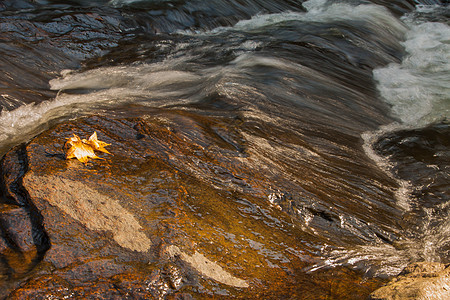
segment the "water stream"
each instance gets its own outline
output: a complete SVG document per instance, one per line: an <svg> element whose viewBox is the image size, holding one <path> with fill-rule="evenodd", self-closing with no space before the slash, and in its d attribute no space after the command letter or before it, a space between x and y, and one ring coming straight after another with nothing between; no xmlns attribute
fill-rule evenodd
<svg viewBox="0 0 450 300"><path fill-rule="evenodd" d="M293 225L318 238L304 244L313 244L309 251L319 258L307 271L314 272L323 268L344 265L360 269L372 276L389 276L397 274L411 261L436 261L450 263L449 171L450 47L449 7L437 1L339 1L311 0L301 3L297 1L213 1L207 5L200 1L114 1L72 1L78 5L65 4L61 1L35 1L34 6L18 2L23 7L0 10L1 32L8 33L1 41L0 51L3 73L0 83L0 154L60 122L93 114L117 117L145 115L150 110L184 110L219 118L245 120L245 127L238 129L239 138L222 137L237 148L245 144L247 154L273 173L273 186L267 188L267 206L276 206L290 216ZM75 24L74 19L83 17L87 6L100 24L92 24L92 39L81 37L87 23ZM229 188L232 184L227 185L192 167L192 173L220 189ZM10 20L20 20L23 27L40 27L41 36L18 35L18 25ZM43 66L34 64L35 57L52 55ZM52 22L67 24L67 31L58 30ZM69 41L64 39L71 34L81 38ZM36 48L29 50L26 43L34 43ZM112 27L108 35L104 35L106 26ZM52 7L53 15L43 16Z"/></svg>

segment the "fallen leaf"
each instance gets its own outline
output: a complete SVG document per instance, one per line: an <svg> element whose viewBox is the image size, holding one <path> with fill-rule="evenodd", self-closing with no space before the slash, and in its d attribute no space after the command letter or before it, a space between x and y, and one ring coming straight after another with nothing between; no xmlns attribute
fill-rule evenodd
<svg viewBox="0 0 450 300"><path fill-rule="evenodd" d="M94 150L110 154L110 152L108 151L103 147L111 145L102 141L98 140L96 131L89 137L89 140L87 141L83 139L83 143L91 145L94 149Z"/></svg>
<svg viewBox="0 0 450 300"><path fill-rule="evenodd" d="M66 159L75 158L84 163L87 163L89 158L96 159L104 159L95 155L95 151L98 151L111 154L103 147L110 145L110 144L103 142L98 140L96 132L94 132L88 140L84 139L80 139L80 137L75 134L71 138L67 138L68 141L66 142L65 147L67 149L66 154Z"/></svg>

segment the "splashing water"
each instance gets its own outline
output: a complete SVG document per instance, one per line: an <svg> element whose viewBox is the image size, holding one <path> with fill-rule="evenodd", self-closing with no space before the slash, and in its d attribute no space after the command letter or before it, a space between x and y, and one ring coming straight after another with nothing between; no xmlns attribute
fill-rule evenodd
<svg viewBox="0 0 450 300"><path fill-rule="evenodd" d="M366 154L372 159L388 174L397 180L399 188L396 193L396 199L399 205L407 214L419 205L414 197L414 191L422 189L408 180L399 178L391 173L396 164L387 157L381 156L374 151L373 146L381 137L387 133L413 128L418 128L434 123L448 120L450 113L450 87L448 83L450 79L450 28L448 24L418 20L417 16L422 12L432 13L438 10L445 9L441 6L420 6L414 14L408 15L402 18L408 28L403 44L407 53L401 63L393 63L386 67L380 68L373 71L375 79L378 83L378 88L383 99L392 106L392 113L398 118L398 122L383 126L376 131L366 132L362 134ZM371 275L381 276L398 274L408 263L418 261L447 262L449 258L439 249L445 249L450 243L450 201L443 199L443 203L431 208L421 208L424 213L423 221L418 232L414 232L411 236L398 241L393 245L387 244L363 245L353 249L332 250L327 253L325 261L315 268L345 264L364 269Z"/></svg>
<svg viewBox="0 0 450 300"><path fill-rule="evenodd" d="M384 100L391 104L393 113L407 126L420 127L428 124L447 119L450 115L450 100L448 96L450 92L450 74L450 33L450 26L442 23L415 21L410 15L404 18L405 22L410 28L406 35L406 40L403 44L408 54L400 64L392 64L387 67L374 70L374 77L379 83L378 87Z"/></svg>

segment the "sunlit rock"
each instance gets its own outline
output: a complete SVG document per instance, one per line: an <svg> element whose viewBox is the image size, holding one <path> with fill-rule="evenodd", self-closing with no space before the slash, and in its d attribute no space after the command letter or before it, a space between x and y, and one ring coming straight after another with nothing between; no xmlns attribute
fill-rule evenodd
<svg viewBox="0 0 450 300"><path fill-rule="evenodd" d="M34 268L34 272L22 274L23 281L17 279L18 268L11 259L0 272L15 283L4 290L11 299L50 297L121 297L125 295L136 298L195 297L207 296L253 298L259 296L269 298L310 296L333 294L357 299L365 296L385 281L377 279L362 279L362 274L342 266L331 269L325 268L310 274L306 268L319 260L311 241L321 242L305 228L296 214L291 215L296 199L286 197L277 202L270 195L277 192L271 188L270 180L277 168L266 168L257 162L262 158L252 154L257 149L246 149L245 142L234 129L233 120L214 119L180 111L161 112L146 117L122 119L113 119L95 116L61 124L39 135L27 144L10 151L2 161L2 183L9 188L11 203L19 203L40 216L36 219L24 217L25 222L36 222L34 235L48 237L48 247L36 247L33 263L25 264L26 270ZM87 136L94 131L114 146L109 149L112 155L104 160L93 160L86 164L66 159L63 146L69 135ZM11 245L0 245L1 254L15 253Z"/></svg>
<svg viewBox="0 0 450 300"><path fill-rule="evenodd" d="M441 263L427 262L409 264L400 274L400 275L391 280L387 285L380 288L370 295L370 299L375 300L384 300L393 299L402 300L413 299L418 300L427 299L431 300L450 299L450 266Z"/></svg>

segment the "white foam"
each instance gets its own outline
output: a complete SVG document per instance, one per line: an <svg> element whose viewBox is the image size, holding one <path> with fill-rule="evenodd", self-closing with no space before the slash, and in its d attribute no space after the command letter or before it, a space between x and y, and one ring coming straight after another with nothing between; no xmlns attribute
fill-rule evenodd
<svg viewBox="0 0 450 300"><path fill-rule="evenodd" d="M179 31L180 34L195 35L204 35L219 34L228 31L254 31L268 26L291 21L300 21L310 23L330 23L342 21L360 21L370 25L371 28L376 28L377 34L386 34L390 35L389 40L393 37L400 38L404 33L406 29L404 25L383 6L369 4L353 5L346 3L335 3L329 4L328 1L320 0L309 0L302 4L307 10L307 12L287 12L268 14L261 14L254 16L248 20L241 20L231 27L219 27L207 32L193 32L190 30Z"/></svg>
<svg viewBox="0 0 450 300"><path fill-rule="evenodd" d="M358 246L352 249L337 249L326 252L322 261L314 265L308 269L309 272L313 272L320 269L334 267L343 265L365 270L366 273L370 273L371 276L391 276L396 275L402 271L407 265L410 262L409 257L404 250L399 250L388 244L379 244L377 245L366 245Z"/></svg>
<svg viewBox="0 0 450 300"><path fill-rule="evenodd" d="M411 14L403 18L409 29L405 34L406 39L403 43L407 54L401 63L396 63L373 71L374 77L378 83L377 87L383 99L392 106L392 113L400 120L398 122L383 126L376 131L363 133L364 149L367 155L389 174L392 167L387 158L377 155L371 147L383 134L403 129L419 127L438 121L449 118L450 100L450 43L450 26L440 23L417 21ZM396 193L398 204L406 210L410 209L412 200L410 196L412 188L409 182L397 179L400 187ZM437 8L428 8L427 13L431 10Z"/></svg>
<svg viewBox="0 0 450 300"><path fill-rule="evenodd" d="M373 148L373 146L380 137L389 132L400 130L406 127L402 124L396 123L392 123L381 127L376 131L372 131L364 132L361 136L364 142L363 148L367 156L371 159L389 176L396 181L399 187L396 191L394 195L398 206L404 210L405 212L411 210L411 203L412 185L409 181L400 179L395 177L392 172L393 166L389 159L389 157L385 157L377 154Z"/></svg>
<svg viewBox="0 0 450 300"><path fill-rule="evenodd" d="M425 214L424 221L419 231L418 236L410 238L404 238L393 243L393 245L384 243L380 243L372 245L362 245L349 249L336 249L328 251L325 249L324 256L320 262L309 268L310 272L323 268L345 265L364 270L372 276L391 276L396 275L402 271L409 263L418 261L437 262L447 263L441 260L442 253L440 249L445 249L450 243L450 214L439 216L438 212L449 211L450 202L445 202L433 209L429 208L424 210Z"/></svg>
<svg viewBox="0 0 450 300"><path fill-rule="evenodd" d="M135 3L143 2L143 0L110 0L109 3L111 6L116 7L121 7L127 5L129 5ZM160 0L157 2L168 2L168 0Z"/></svg>
<svg viewBox="0 0 450 300"><path fill-rule="evenodd" d="M314 11L318 11L323 10L326 6L326 2L327 4L328 0L309 0L302 3L302 6L307 9L307 11L311 12Z"/></svg>
<svg viewBox="0 0 450 300"><path fill-rule="evenodd" d="M450 27L442 23L421 21L414 18L414 15L408 15L402 19L408 27L403 44L407 53L402 62L374 70L374 78L378 82L377 86L383 99L392 106L392 112L400 121L384 126L375 131L362 133L362 137L364 141L363 147L367 155L373 160L389 175L395 179L391 171L392 165L388 157L382 157L377 154L372 147L381 136L389 132L420 127L449 118L450 100ZM422 221L422 228L418 230L413 238L407 238L397 243L396 247L389 245L365 245L349 251L340 250L330 253L328 259L321 265L345 264L356 265L362 262L373 262L377 274L396 275L410 261L440 261L439 247L449 244L450 216L436 217L431 210L424 209L427 214ZM396 179L399 185L395 195L398 205L406 212L412 209L415 201L411 195L414 189L421 187L413 187L408 181ZM434 6L419 9L428 13L441 8ZM436 207L436 212L448 211L448 208ZM450 205L450 202L445 202L441 206Z"/></svg>
<svg viewBox="0 0 450 300"><path fill-rule="evenodd" d="M12 145L18 144L37 134L48 127L49 122L57 119L61 119L73 116L80 112L87 112L92 105L90 102L95 102L93 97L77 95L70 97L60 96L55 99L43 102L39 104L29 104L23 105L12 111L3 110L0 115L0 146L0 155ZM99 95L98 96L99 99L94 99L98 102L107 100Z"/></svg>
<svg viewBox="0 0 450 300"><path fill-rule="evenodd" d="M450 117L450 26L442 23L416 21L409 15L404 20L409 27L404 45L407 55L400 64L392 64L386 67L374 70L374 77L378 84L378 88L384 100L391 105L393 114L405 124L414 127L422 126L445 119Z"/></svg>
<svg viewBox="0 0 450 300"><path fill-rule="evenodd" d="M11 111L2 111L0 115L0 144L5 149L0 149L0 154L10 146L26 140L45 129L48 123L57 119L66 119L114 107L126 103L134 103L154 107L159 107L197 102L213 91L223 94L238 92L237 98L241 97L243 92L247 87L236 80L231 80L234 84L230 85L230 76L240 76L242 69L250 67L254 64L262 64L280 68L294 68L284 62L262 58L251 58L244 52L227 66L207 68L194 71L180 70L191 58L185 56L177 58L169 57L166 61L158 63L124 66L104 67L82 72L75 72L68 70L62 70L60 78L49 81L51 89L59 91L56 98L37 104L28 104ZM245 45L252 48L253 44Z"/></svg>
<svg viewBox="0 0 450 300"><path fill-rule="evenodd" d="M404 129L420 127L449 117L450 101L450 43L450 26L440 23L416 21L411 14L403 18L410 28L406 34L406 39L403 43L407 54L401 63L390 65L373 71L374 77L378 83L377 87L383 99L392 106L392 113L399 118L399 122L380 127L377 131L362 133L365 153L381 167L387 174L391 174L391 166L387 158L377 155L371 147L383 134ZM397 179L400 187L396 193L398 204L407 211L411 208L410 197L412 188L409 182Z"/></svg>
<svg viewBox="0 0 450 300"><path fill-rule="evenodd" d="M101 68L77 74L67 70L62 71L62 77L50 81L51 90L59 90L58 96L54 99L37 104L27 104L11 111L3 110L0 115L0 144L4 149L0 149L0 154L8 147L26 140L46 128L47 124L53 120L73 117L130 102L139 103L156 107L189 101L194 101L202 95L197 91L202 88L203 77L190 72L173 70L161 64L146 65L125 67L115 67ZM73 91L83 91L78 93Z"/></svg>

